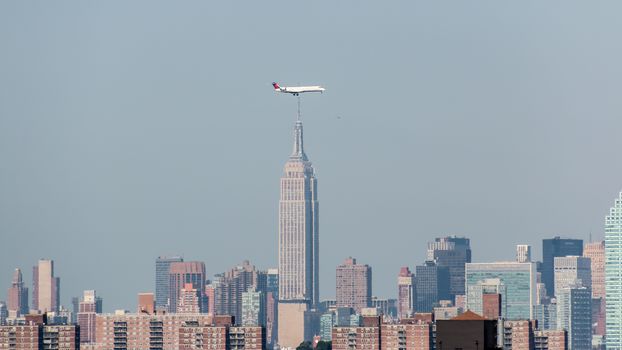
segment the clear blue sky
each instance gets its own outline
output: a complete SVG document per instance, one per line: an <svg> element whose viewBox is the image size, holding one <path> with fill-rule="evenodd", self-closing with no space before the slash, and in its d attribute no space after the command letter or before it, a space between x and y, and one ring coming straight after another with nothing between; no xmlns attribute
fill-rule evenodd
<svg viewBox="0 0 622 350"><path fill-rule="evenodd" d="M31 268L41 256L55 259L62 282L62 303L86 289L96 289L104 299L105 309L135 309L136 293L154 290L154 259L161 254L182 254L186 259L204 260L211 276L247 258L263 269L277 264L278 181L291 147L296 106L293 97L273 94L270 82L323 84L328 92L304 98L305 146L319 177L322 297L334 296L334 267L350 255L374 268L374 295L396 297L396 276L401 265L413 267L424 259L426 242L439 235L454 234L471 237L475 261L513 259L515 243L533 244L538 258L542 238L558 235L602 238L604 216L622 186L622 116L622 41L621 2L611 1L413 1L395 2L327 1L248 1L0 1L0 300L16 266L22 268L30 285Z"/></svg>

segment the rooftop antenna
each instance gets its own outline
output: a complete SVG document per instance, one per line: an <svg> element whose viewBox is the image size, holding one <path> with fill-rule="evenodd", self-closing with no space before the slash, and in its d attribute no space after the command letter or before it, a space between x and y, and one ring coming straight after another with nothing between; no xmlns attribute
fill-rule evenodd
<svg viewBox="0 0 622 350"><path fill-rule="evenodd" d="M295 94L295 95L297 98L297 104L298 108L297 113L297 121L300 121L301 119L301 98L299 94Z"/></svg>

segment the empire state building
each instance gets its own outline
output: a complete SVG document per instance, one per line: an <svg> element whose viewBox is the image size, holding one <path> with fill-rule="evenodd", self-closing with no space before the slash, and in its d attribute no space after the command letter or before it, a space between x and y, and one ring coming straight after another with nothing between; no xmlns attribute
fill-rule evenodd
<svg viewBox="0 0 622 350"><path fill-rule="evenodd" d="M305 154L303 146L303 125L299 119L294 126L294 142L293 151L284 167L284 173L280 182L279 225L279 345L297 347L307 336L309 318L306 314L317 307L319 299L318 259L319 247L317 182L312 165Z"/></svg>

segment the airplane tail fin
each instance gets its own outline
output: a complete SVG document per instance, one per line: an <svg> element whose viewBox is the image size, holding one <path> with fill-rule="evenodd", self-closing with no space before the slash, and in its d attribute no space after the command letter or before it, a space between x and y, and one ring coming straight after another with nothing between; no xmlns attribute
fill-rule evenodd
<svg viewBox="0 0 622 350"><path fill-rule="evenodd" d="M281 87L277 84L279 83L273 82L272 84L275 90L279 90L280 88Z"/></svg>

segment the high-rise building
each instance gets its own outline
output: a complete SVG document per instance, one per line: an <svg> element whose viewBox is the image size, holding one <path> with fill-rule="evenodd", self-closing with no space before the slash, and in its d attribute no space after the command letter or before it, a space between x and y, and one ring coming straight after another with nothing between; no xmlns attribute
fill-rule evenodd
<svg viewBox="0 0 622 350"><path fill-rule="evenodd" d="M589 258L591 262L592 294L593 298L605 298L605 275L604 271L605 261L605 243L603 240L598 242L592 242L584 244L583 256Z"/></svg>
<svg viewBox="0 0 622 350"><path fill-rule="evenodd" d="M271 348L275 345L277 340L278 318L278 291L279 287L278 272L277 268L267 269L266 276L266 322L265 326L266 332L266 341Z"/></svg>
<svg viewBox="0 0 622 350"><path fill-rule="evenodd" d="M26 324L24 325L14 325L0 326L0 349L19 349L48 350L69 350L80 349L79 340L79 327L72 325L56 325L34 324Z"/></svg>
<svg viewBox="0 0 622 350"><path fill-rule="evenodd" d="M554 262L554 289L557 290L566 288L570 285L578 283L583 286L591 290L591 284L592 280L591 273L591 263L590 258L579 256L568 256L564 257L555 257Z"/></svg>
<svg viewBox="0 0 622 350"><path fill-rule="evenodd" d="M186 283L182 289L180 290L177 305L176 312L180 314L196 314L200 313L200 305L201 295L198 294L198 289L194 288L192 283Z"/></svg>
<svg viewBox="0 0 622 350"><path fill-rule="evenodd" d="M499 317L506 318L507 316L507 289L504 283L498 278L482 279L467 287L467 305L466 309L474 312L488 319L498 319Z"/></svg>
<svg viewBox="0 0 622 350"><path fill-rule="evenodd" d="M299 120L295 122L294 133L294 146L293 151L284 167L284 173L280 182L279 225L279 293L278 316L279 320L278 337L280 346L297 347L305 338L305 330L310 330L305 323L305 313L317 307L319 300L319 209L317 185L317 180L312 165L304 151L303 134L303 123Z"/></svg>
<svg viewBox="0 0 622 350"><path fill-rule="evenodd" d="M531 262L531 247L532 246L528 245L521 244L516 246L516 261L520 263Z"/></svg>
<svg viewBox="0 0 622 350"><path fill-rule="evenodd" d="M352 307L358 314L362 308L369 307L371 303L372 285L372 270L370 266L366 265L357 264L356 259L349 257L340 265L336 268L336 307Z"/></svg>
<svg viewBox="0 0 622 350"><path fill-rule="evenodd" d="M9 312L6 303L2 301L0 301L0 325L5 325L6 323L7 318L9 317Z"/></svg>
<svg viewBox="0 0 622 350"><path fill-rule="evenodd" d="M554 281L554 257L577 256L582 256L583 252L583 240L579 239L569 239L557 237L550 239L543 239L543 246L542 250L543 254L542 269L542 281L546 287L547 294L551 297L555 296Z"/></svg>
<svg viewBox="0 0 622 350"><path fill-rule="evenodd" d="M265 311L266 296L265 293L254 288L250 288L250 289L242 293L241 304L241 325L246 326L264 326L266 322Z"/></svg>
<svg viewBox="0 0 622 350"><path fill-rule="evenodd" d="M21 269L16 268L14 272L11 286L8 291L7 306L9 312L13 312L17 315L15 316L24 315L29 312L28 301L28 288L24 286Z"/></svg>
<svg viewBox="0 0 622 350"><path fill-rule="evenodd" d="M505 287L506 300L501 302L505 304L506 314L507 320L519 320L532 319L532 314L536 299L536 263L502 262L493 262L491 263L470 263L466 264L466 279L467 289L471 286L476 286L483 281L490 279L498 279ZM467 294L467 305L469 302Z"/></svg>
<svg viewBox="0 0 622 350"><path fill-rule="evenodd" d="M415 275L410 271L408 267L401 267L400 272L398 276L398 302L397 306L398 310L398 315L399 319L411 317L415 311L415 303L416 299L415 294Z"/></svg>
<svg viewBox="0 0 622 350"><path fill-rule="evenodd" d="M83 300L79 304L79 311L76 316L78 325L80 326L80 343L95 343L96 323L96 316L98 312L97 307L96 293L95 290L85 290L83 293Z"/></svg>
<svg viewBox="0 0 622 350"><path fill-rule="evenodd" d="M449 268L445 266L439 266L433 261L427 261L422 265L415 267L416 274L416 293L415 297L416 301L416 312L432 312L434 306L441 300L446 300L450 298L449 292L450 284L450 279Z"/></svg>
<svg viewBox="0 0 622 350"><path fill-rule="evenodd" d="M174 300L169 303L170 294L169 289L170 282L169 271L171 263L176 262L183 262L183 258L179 256L165 257L167 256L161 256L156 259L155 268L155 301L156 309L165 310L169 310L169 305L177 302Z"/></svg>
<svg viewBox="0 0 622 350"><path fill-rule="evenodd" d="M57 312L60 304L60 278L54 276L54 261L43 259L39 261L37 266L33 267L33 309L37 310L43 313L48 312Z"/></svg>
<svg viewBox="0 0 622 350"><path fill-rule="evenodd" d="M554 330L558 329L557 324L557 303L556 299L552 299L551 303L545 304L539 304L534 306L534 314L533 319L538 321L538 329L543 330Z"/></svg>
<svg viewBox="0 0 622 350"><path fill-rule="evenodd" d="M592 324L591 301L591 289L578 285L570 285L556 290L557 292L557 328L566 330L568 334L568 348L572 350L590 350L592 347Z"/></svg>
<svg viewBox="0 0 622 350"><path fill-rule="evenodd" d="M159 349L164 350L193 349L193 346L187 347L188 342L194 345L203 343L213 349L231 349L229 341L220 343L211 336L226 333L226 331L217 327L223 326L230 327L233 323L230 316L224 322L220 322L219 317L215 317L205 314L161 314L157 313L153 315L144 314L133 314L122 312L117 312L113 314L97 314L96 341L96 349L106 350L111 349ZM190 335L184 332L189 330L184 326L195 327L204 327L209 328L205 332L190 328ZM222 346L216 347L214 342Z"/></svg>
<svg viewBox="0 0 622 350"><path fill-rule="evenodd" d="M169 267L169 310L172 314L176 312L181 289L188 283L192 284L192 287L195 289L199 299L200 306L200 310L202 313L206 309L205 300L205 284L206 278L205 265L203 262L193 261L188 262L172 262Z"/></svg>
<svg viewBox="0 0 622 350"><path fill-rule="evenodd" d="M622 282L622 246L622 191L616 199L605 220L605 283L606 325L606 348L609 350L618 350L622 349Z"/></svg>
<svg viewBox="0 0 622 350"><path fill-rule="evenodd" d="M139 293L138 296L138 302L137 313L141 314L142 313L150 315L155 313L155 298L154 293Z"/></svg>
<svg viewBox="0 0 622 350"><path fill-rule="evenodd" d="M215 315L233 315L237 321L242 320L242 294L247 291L252 289L261 290L265 290L266 279L266 275L261 273L248 261L243 261L242 264L236 266L222 274L218 275L218 282L215 289Z"/></svg>
<svg viewBox="0 0 622 350"><path fill-rule="evenodd" d="M470 239L462 237L450 236L448 237L436 238L434 242L428 242L427 260L433 260L440 266L446 266L449 268L450 280L450 288L449 292L451 301L457 295L461 295L465 294L465 264L471 262L471 256Z"/></svg>

